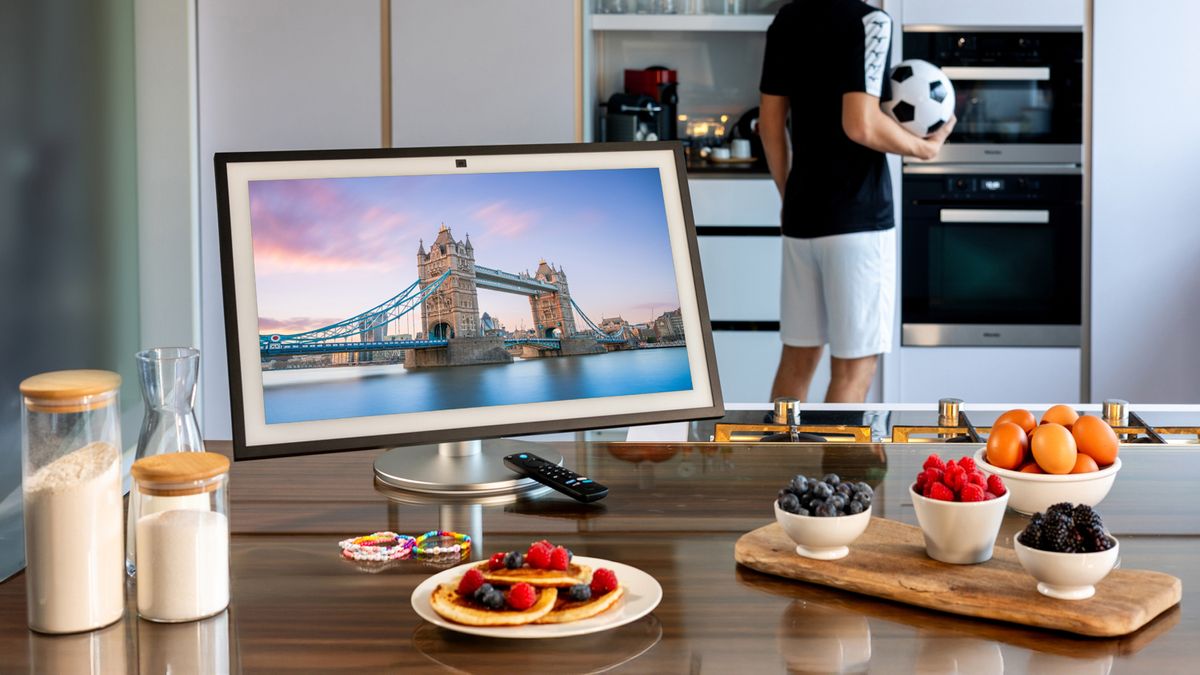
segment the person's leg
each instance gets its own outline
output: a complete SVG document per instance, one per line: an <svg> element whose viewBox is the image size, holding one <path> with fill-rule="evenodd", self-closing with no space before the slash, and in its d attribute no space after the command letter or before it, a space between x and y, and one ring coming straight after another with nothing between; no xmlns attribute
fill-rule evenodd
<svg viewBox="0 0 1200 675"><path fill-rule="evenodd" d="M819 238L814 250L821 270L826 306L829 312L829 331L831 358L831 382L826 394L826 402L862 402L866 399L877 368L879 354L890 351L893 333L895 270L895 238L893 229Z"/></svg>
<svg viewBox="0 0 1200 675"><path fill-rule="evenodd" d="M819 271L812 253L812 240L782 237L781 311L781 338L783 345L779 366L771 390L771 398L788 397L806 400L809 387L826 340L825 313Z"/></svg>
<svg viewBox="0 0 1200 675"><path fill-rule="evenodd" d="M807 400L808 390L814 374L823 352L823 346L809 347L794 347L785 344L782 349L780 363L771 390L771 401L783 397L793 398L803 401Z"/></svg>

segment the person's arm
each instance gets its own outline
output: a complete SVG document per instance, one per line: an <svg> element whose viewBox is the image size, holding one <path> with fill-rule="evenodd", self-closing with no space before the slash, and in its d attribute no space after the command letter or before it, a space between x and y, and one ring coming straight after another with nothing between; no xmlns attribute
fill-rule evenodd
<svg viewBox="0 0 1200 675"><path fill-rule="evenodd" d="M935 158L957 121L953 117L933 134L925 138L920 138L910 133L880 109L880 98L864 92L847 92L842 96L842 127L847 136L854 142L880 152L897 154L927 160Z"/></svg>
<svg viewBox="0 0 1200 675"><path fill-rule="evenodd" d="M761 97L758 124L758 130L770 174L775 182L781 198L785 193L787 178L791 167L790 150L786 125L786 121L790 105L788 97L763 93Z"/></svg>

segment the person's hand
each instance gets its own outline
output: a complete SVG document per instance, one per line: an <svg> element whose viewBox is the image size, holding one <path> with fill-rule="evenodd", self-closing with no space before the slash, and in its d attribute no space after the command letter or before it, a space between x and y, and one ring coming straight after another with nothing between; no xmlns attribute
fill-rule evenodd
<svg viewBox="0 0 1200 675"><path fill-rule="evenodd" d="M935 144L938 150L939 150L953 130L957 121L957 117L952 115L950 119L932 134L926 137L927 140Z"/></svg>

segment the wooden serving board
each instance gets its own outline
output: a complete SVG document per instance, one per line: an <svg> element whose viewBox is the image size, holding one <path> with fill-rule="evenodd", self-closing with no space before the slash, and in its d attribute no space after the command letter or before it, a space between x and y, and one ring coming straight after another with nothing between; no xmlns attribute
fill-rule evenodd
<svg viewBox="0 0 1200 675"><path fill-rule="evenodd" d="M792 541L776 522L743 535L735 546L735 561L757 571L941 611L1069 632L1087 636L1110 637L1131 634L1180 601L1183 588L1180 579L1163 573L1141 570L1115 569L1096 586L1096 595L1085 601L1055 600L1037 593L1036 580L1021 567L1012 548L996 546L991 560L977 565L952 565L936 561L926 556L922 531L916 526L873 517L867 531L851 545L848 557L833 561L819 561L797 555Z"/></svg>

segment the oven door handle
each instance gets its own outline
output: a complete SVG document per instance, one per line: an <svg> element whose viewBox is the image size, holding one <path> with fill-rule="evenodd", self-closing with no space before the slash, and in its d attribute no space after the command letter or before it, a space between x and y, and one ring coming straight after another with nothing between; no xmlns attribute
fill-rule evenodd
<svg viewBox="0 0 1200 675"><path fill-rule="evenodd" d="M977 67L947 66L942 68L943 72L952 80L995 81L1050 81L1051 72L1049 67Z"/></svg>
<svg viewBox="0 0 1200 675"><path fill-rule="evenodd" d="M943 223L1010 223L1033 224L1049 224L1050 214L1049 210L982 209L940 209L939 220Z"/></svg>

